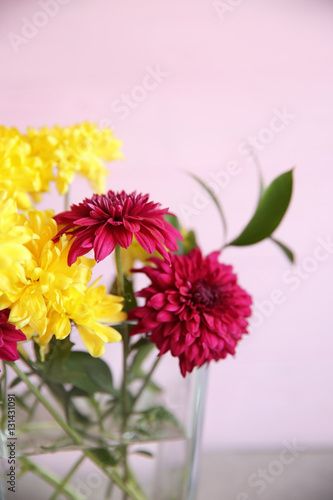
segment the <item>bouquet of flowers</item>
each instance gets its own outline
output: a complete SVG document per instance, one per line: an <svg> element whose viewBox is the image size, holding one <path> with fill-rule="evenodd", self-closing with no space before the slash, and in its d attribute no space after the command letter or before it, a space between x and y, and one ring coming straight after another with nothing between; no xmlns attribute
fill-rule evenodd
<svg viewBox="0 0 333 500"><path fill-rule="evenodd" d="M15 439L17 429L12 421L11 402L15 401L25 415L26 430L21 432L29 435L32 431L28 424L38 418L39 407L45 408L61 431L47 447L49 453L75 448L81 454L65 478L57 478L35 463L28 452L20 452L20 475L32 471L55 489L51 498L80 498L70 486L70 479L83 460L91 460L110 482L105 498L111 498L113 485L122 491L123 499L143 500L148 498L129 466L130 440L149 441L161 433L163 423L178 432L182 428L175 415L162 405L141 406L146 393L158 393L161 389L152 379L160 361L168 353L179 360L180 376L186 377L195 369L234 354L237 343L247 331L252 301L250 296L239 284L231 266L221 262L221 250L203 256L194 233L181 227L177 217L145 194L105 191L104 180L107 171L102 161L122 158L121 143L108 129L100 130L94 125L86 123L78 126L30 129L24 134L13 128L0 127L0 357L2 361L0 385L2 406L1 424L3 440ZM246 246L271 237L292 260L291 250L272 236L288 208L292 189L292 170L283 174L262 190L256 211L242 233L227 245ZM38 210L35 206L53 182L67 203L68 190L77 173L90 180L95 194L57 214L52 210ZM122 343L122 372L117 385L105 355L105 343ZM91 282L96 263L106 259L114 259L116 272L107 289L98 278ZM15 468L9 454L6 490L15 491ZM216 205L224 222L222 208L215 195L201 179L197 179ZM147 286L137 291L135 278L138 272L146 278ZM85 349L81 350L77 347L79 337Z"/></svg>

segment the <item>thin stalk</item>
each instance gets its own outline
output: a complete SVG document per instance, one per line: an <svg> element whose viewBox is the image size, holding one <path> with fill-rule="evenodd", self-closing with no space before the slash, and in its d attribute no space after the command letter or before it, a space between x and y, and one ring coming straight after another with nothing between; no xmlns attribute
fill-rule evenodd
<svg viewBox="0 0 333 500"><path fill-rule="evenodd" d="M69 210L70 206L70 187L68 187L68 191L65 193L64 198L64 210L67 211Z"/></svg>
<svg viewBox="0 0 333 500"><path fill-rule="evenodd" d="M122 268L121 255L121 248L119 244L117 244L115 250L116 263L117 273L117 279L118 293L120 296L124 296L125 291L124 282L124 276Z"/></svg>
<svg viewBox="0 0 333 500"><path fill-rule="evenodd" d="M122 430L122 436L126 431L127 421L128 417L127 396L127 360L129 352L129 336L127 324L125 322L123 332L123 374L121 390ZM117 276L118 294L124 298L125 290L124 277L122 268L121 255L121 248L118 243L115 250ZM123 479L126 484L128 480L128 467L127 462L128 456L128 450L127 445L124 445L122 449L122 454L124 471L124 475ZM123 500L127 500L127 495L124 491L123 496Z"/></svg>
<svg viewBox="0 0 333 500"><path fill-rule="evenodd" d="M260 192L259 201L260 201L264 191L264 183L263 178L262 167L259 160L258 156L255 150L252 146L249 146L250 153L252 157L252 159L257 170L259 179Z"/></svg>
<svg viewBox="0 0 333 500"><path fill-rule="evenodd" d="M75 444L82 445L83 443L78 435L57 412L44 396L41 393L38 388L33 385L25 374L15 363L11 363L11 367L15 372L21 379L28 386L31 391L39 400L43 405L49 412L60 426L62 427L69 437L71 437Z"/></svg>
<svg viewBox="0 0 333 500"><path fill-rule="evenodd" d="M128 408L127 407L127 360L129 352L129 341L128 328L126 323L124 323L123 336L123 371L122 388L121 392L122 396L121 399L123 422L123 431L126 425ZM117 276L118 294L123 297L125 293L124 278L122 269L121 256L121 248L118 243L115 250L116 258Z"/></svg>
<svg viewBox="0 0 333 500"><path fill-rule="evenodd" d="M56 500L58 497L64 490L68 482L75 472L79 467L85 458L83 454L75 463L68 473L58 486L56 490L52 496L49 500Z"/></svg>
<svg viewBox="0 0 333 500"><path fill-rule="evenodd" d="M95 399L93 394L89 399L92 407L95 410L98 421L98 426L100 431L103 432L105 431L104 426L102 413L100 407L100 406L96 400Z"/></svg>
<svg viewBox="0 0 333 500"><path fill-rule="evenodd" d="M105 493L104 500L107 500L111 498L112 490L113 492L113 487L114 485L112 481L110 481Z"/></svg>
<svg viewBox="0 0 333 500"><path fill-rule="evenodd" d="M66 433L73 441L76 445L81 446L85 445L83 441L74 429L72 429L56 411L43 395L38 390L30 381L28 378L15 363L11 363L10 366L21 379L28 386L31 391L40 401L43 405L54 418L57 423L61 426ZM83 451L84 455L91 459L105 474L108 477L123 491L133 500L147 500L142 491L123 481L115 470L108 470L101 460L94 454L92 450L86 449Z"/></svg>
<svg viewBox="0 0 333 500"><path fill-rule="evenodd" d="M152 366L152 367L149 372L148 372L144 378L143 382L138 392L134 398L132 403L132 407L134 410L135 405L145 389L150 380L152 375L159 363L161 359L161 357L157 357L157 358Z"/></svg>
<svg viewBox="0 0 333 500"><path fill-rule="evenodd" d="M30 422L34 416L36 410L39 403L39 400L36 398L34 402L29 411L27 418L27 422ZM40 391L43 385L43 381L39 384L38 389Z"/></svg>
<svg viewBox="0 0 333 500"><path fill-rule="evenodd" d="M27 467L29 471L33 473L39 477L47 483L54 487L58 487L59 483L61 482L61 478L51 473L47 470L39 466L28 458L21 455L20 460L23 466ZM79 500L76 492L69 486L64 485L62 491L66 496L70 500Z"/></svg>

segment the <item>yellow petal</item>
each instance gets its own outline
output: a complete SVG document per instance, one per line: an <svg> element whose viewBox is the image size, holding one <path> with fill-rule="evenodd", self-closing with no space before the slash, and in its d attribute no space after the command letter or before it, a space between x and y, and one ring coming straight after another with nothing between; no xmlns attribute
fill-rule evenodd
<svg viewBox="0 0 333 500"><path fill-rule="evenodd" d="M94 332L91 328L79 325L77 325L78 330L85 346L89 353L94 357L98 357L102 356L105 352L105 348L104 343Z"/></svg>
<svg viewBox="0 0 333 500"><path fill-rule="evenodd" d="M90 324L91 330L104 342L111 343L115 342L119 342L122 338L120 333L112 327L101 324L96 322L95 324Z"/></svg>

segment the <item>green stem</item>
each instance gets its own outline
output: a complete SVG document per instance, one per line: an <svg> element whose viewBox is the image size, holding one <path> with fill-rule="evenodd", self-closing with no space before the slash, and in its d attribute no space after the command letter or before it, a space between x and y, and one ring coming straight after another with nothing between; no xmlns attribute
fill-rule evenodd
<svg viewBox="0 0 333 500"><path fill-rule="evenodd" d="M101 433L103 433L105 429L104 428L103 418L100 406L96 400L95 399L94 395L91 395L89 399L91 405L94 410L95 410L98 422L98 426Z"/></svg>
<svg viewBox="0 0 333 500"><path fill-rule="evenodd" d="M117 244L115 250L116 264L117 272L117 276L118 294L123 297L125 292L124 281L124 277L122 268L121 253L121 248L119 244Z"/></svg>
<svg viewBox="0 0 333 500"><path fill-rule="evenodd" d="M59 477L51 473L47 470L39 466L28 458L21 455L20 461L23 466L27 468L27 470L33 473L49 484L55 488L57 487L61 481ZM73 489L68 486L63 485L62 491L68 499L73 500L79 500L76 491L72 490Z"/></svg>
<svg viewBox="0 0 333 500"><path fill-rule="evenodd" d="M136 395L133 400L132 405L132 409L134 409L136 403L141 396L143 392L150 380L152 375L159 363L161 359L161 357L157 357L157 358L152 366L152 367L149 372L145 376L142 384L141 387Z"/></svg>
<svg viewBox="0 0 333 500"><path fill-rule="evenodd" d="M10 363L10 366L21 379L28 386L31 391L39 400L53 417L57 423L61 426L66 433L73 441L77 446L83 446L84 442L80 437L75 430L71 428L57 412L47 400L30 381L28 378L15 363ZM101 460L94 454L92 450L86 449L83 452L85 456L91 459L105 474L108 477L123 491L133 500L147 500L143 492L137 489L130 484L126 484L115 470L108 470Z"/></svg>
<svg viewBox="0 0 333 500"><path fill-rule="evenodd" d="M128 410L127 405L127 360L129 352L129 340L128 327L125 321L123 332L123 371L122 388L121 395L122 393L121 401L123 421L123 430L125 431ZM118 243L115 250L116 258L117 275L118 293L120 296L124 296L125 290L124 281L124 277L122 269L121 254L121 248Z"/></svg>
<svg viewBox="0 0 333 500"><path fill-rule="evenodd" d="M69 437L71 437L75 444L82 445L83 443L78 435L66 422L57 412L44 396L41 393L38 388L33 385L25 374L15 363L11 363L11 367L21 379L28 386L31 391L39 400L43 405L49 412L60 426L62 427Z"/></svg>
<svg viewBox="0 0 333 500"><path fill-rule="evenodd" d="M27 422L30 422L34 416L34 415L39 403L39 400L36 398L34 402L29 411L27 418ZM43 382L41 382L38 387L39 393L43 385Z"/></svg>
<svg viewBox="0 0 333 500"><path fill-rule="evenodd" d="M76 461L74 465L65 477L58 486L56 490L50 499L51 500L56 500L58 497L64 490L68 482L72 476L79 467L85 458L85 456L81 456L78 461Z"/></svg>
<svg viewBox="0 0 333 500"><path fill-rule="evenodd" d="M104 500L107 500L111 498L111 496L113 489L113 485L112 481L110 481L105 493Z"/></svg>
<svg viewBox="0 0 333 500"><path fill-rule="evenodd" d="M129 352L129 334L127 325L125 321L123 332L123 375L121 389L121 399L122 421L122 435L125 435L128 416L127 393L127 360ZM121 248L118 243L115 250L117 276L118 294L123 297L125 293L124 274L123 274L121 258ZM124 471L124 482L128 482L128 473L127 456L128 452L127 445L124 445L122 449L122 455ZM123 496L123 500L127 500L127 495L124 491Z"/></svg>
<svg viewBox="0 0 333 500"><path fill-rule="evenodd" d="M70 187L68 187L68 191L65 193L64 198L64 210L67 211L69 210L70 206Z"/></svg>

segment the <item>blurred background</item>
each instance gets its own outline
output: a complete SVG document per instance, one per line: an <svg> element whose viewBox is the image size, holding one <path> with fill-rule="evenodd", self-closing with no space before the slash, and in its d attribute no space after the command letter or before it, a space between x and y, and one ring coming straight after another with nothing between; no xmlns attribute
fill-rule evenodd
<svg viewBox="0 0 333 500"><path fill-rule="evenodd" d="M250 334L239 343L236 356L211 366L202 445L201 498L246 500L268 498L332 500L333 399L332 271L333 267L332 191L333 49L333 3L327 0L121 0L0 0L0 92L2 124L24 130L27 126L68 125L87 120L111 127L123 142L124 161L109 164L108 188L145 191L178 214L184 225L195 229L204 252L215 250L223 241L217 212L202 190L183 170L191 171L211 183L224 208L228 222L230 239L241 231L254 211L259 191L258 175L248 148L250 143L262 166L265 183L294 166L295 186L290 211L275 235L290 246L297 256L293 267L272 243L266 242L246 248L226 248L223 261L234 266L241 285L253 295L254 309ZM250 475L278 458L288 446L293 447L295 460L266 482L265 494L249 484ZM71 194L73 202L92 192L87 183L78 181Z"/></svg>

